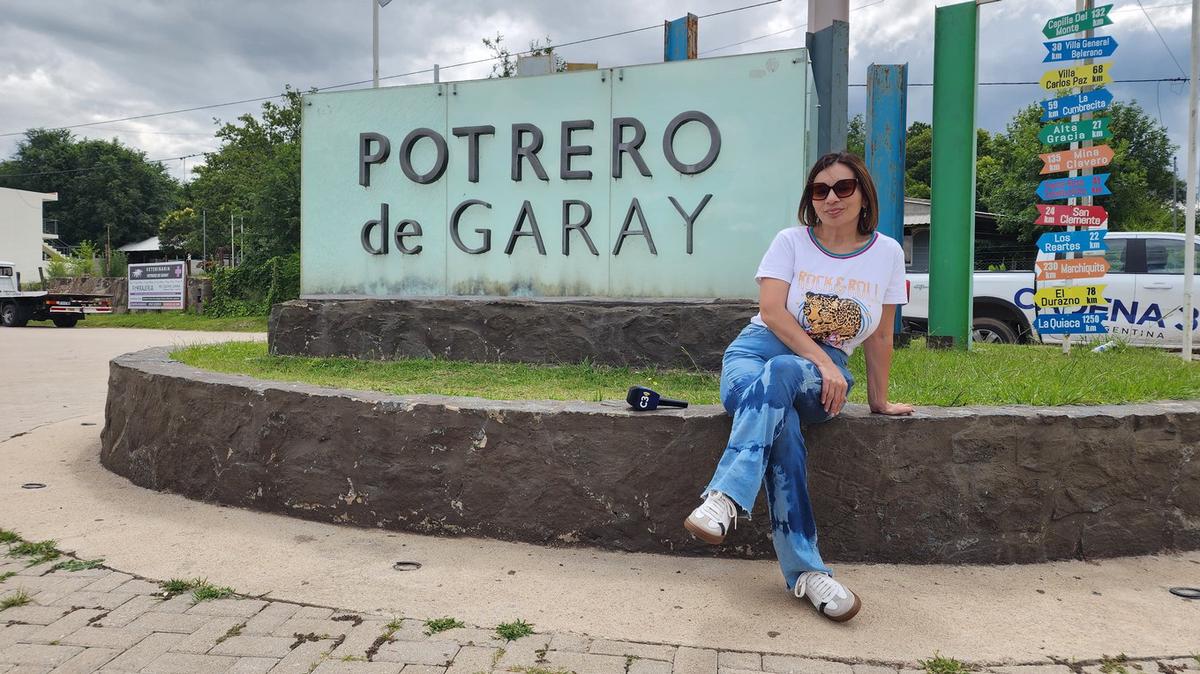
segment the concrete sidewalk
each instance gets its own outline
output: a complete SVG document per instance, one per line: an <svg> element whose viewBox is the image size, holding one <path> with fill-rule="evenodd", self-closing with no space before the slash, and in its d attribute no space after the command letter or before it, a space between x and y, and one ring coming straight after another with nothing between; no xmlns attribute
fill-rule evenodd
<svg viewBox="0 0 1200 674"><path fill-rule="evenodd" d="M399 615L416 620L449 615L483 628L520 618L534 624L540 635L508 645L513 653L529 644L563 654L556 662L503 665L584 671L624 671L625 655L639 655L628 671L732 671L851 671L850 663L878 665L891 672L939 654L982 665L1027 665L1049 668L1013 671L1069 673L1054 661L1099 664L1103 656L1124 654L1150 672L1160 659L1200 668L1191 655L1200 651L1200 602L1175 598L1165 590L1171 585L1200 585L1200 553L1037 565L985 567L837 565L838 576L864 597L864 610L851 624L833 625L785 592L774 562L687 558L540 547L477 539L449 539L349 528L203 504L138 488L99 467L97 458L105 381L91 360L198 335L124 330L60 331L36 338L19 330L0 330L0 349L48 371L49 384L33 378L22 383L37 398L59 404L19 408L21 429L10 430L12 408L0 409L0 527L15 530L29 540L56 539L60 548L138 576L158 579L200 576L252 596L337 608L377 622ZM325 671L397 671L389 665L336 660L324 663ZM462 648L498 648L473 631L470 639L451 638L463 654L483 653ZM76 366L68 373L56 372L55 355L65 347L75 352ZM33 595L48 618L62 597ZM22 630L0 629L0 639L30 644ZM420 562L417 571L393 571L396 561ZM24 482L46 482L46 489L21 490ZM15 582L32 576L16 576L0 586L10 590ZM634 654L629 643L650 644ZM69 578L59 570L47 579Z"/></svg>

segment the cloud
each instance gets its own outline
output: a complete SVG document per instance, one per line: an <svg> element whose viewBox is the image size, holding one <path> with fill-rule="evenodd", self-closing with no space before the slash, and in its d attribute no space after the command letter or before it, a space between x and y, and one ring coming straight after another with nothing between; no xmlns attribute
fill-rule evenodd
<svg viewBox="0 0 1200 674"><path fill-rule="evenodd" d="M301 89L369 79L372 72L369 0L209 0L189 3L111 0L58 0L54 2L9 2L0 16L0 133L115 118L280 93L286 83ZM662 23L683 13L679 4L662 0L611 0L602 4L553 0L407 0L381 9L381 71L384 76L487 58L481 38L502 33L508 46L516 51L548 35L557 43L647 26L651 30L563 48L559 52L569 60L614 66L661 61ZM927 83L932 79L934 6L943 0L851 0L851 82L863 82L869 63L910 63L910 82ZM1073 11L1074 0L1006 0L980 7L979 77L983 81L1037 80L1044 70L1041 27L1049 17ZM802 0L787 1L700 20L700 54L717 56L804 46L804 29L793 30L714 52L706 51L806 24L807 4ZM116 137L156 158L214 150L213 117L229 120L260 105L247 104L76 130L81 137ZM1116 77L1172 77L1180 74L1138 6L1120 2L1111 15L1114 23L1100 32L1115 35L1121 45L1116 58ZM1170 85L1130 84L1111 87L1119 98L1138 100L1156 118L1159 108L1176 144L1185 142L1186 92ZM1041 99L1038 87L984 87L978 93L978 122L985 129L1000 130L1017 109ZM1177 0L1143 0L1166 43L1186 66L1190 11ZM930 120L933 95L929 87L910 89L909 120ZM700 15L748 4L750 0L691 0L685 8ZM490 63L442 69L443 81L487 77ZM850 114L863 111L864 90L851 89ZM385 80L386 85L429 82L431 74ZM0 137L0 157L15 150L18 137ZM181 161L169 166L175 176L183 176Z"/></svg>

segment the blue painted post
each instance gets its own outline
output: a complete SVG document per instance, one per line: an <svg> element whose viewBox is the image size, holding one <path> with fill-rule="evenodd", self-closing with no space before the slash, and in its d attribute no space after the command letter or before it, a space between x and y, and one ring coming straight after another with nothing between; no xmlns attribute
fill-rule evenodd
<svg viewBox="0 0 1200 674"><path fill-rule="evenodd" d="M698 57L697 45L698 35L698 17L694 14L689 13L684 17L671 21L664 22L664 61L695 59Z"/></svg>
<svg viewBox="0 0 1200 674"><path fill-rule="evenodd" d="M876 184L879 201L879 232L894 239L903 245L905 164L906 156L907 64L887 65L873 65L868 67L867 88L865 160L868 170ZM901 333L901 311L898 307L895 319L895 333Z"/></svg>

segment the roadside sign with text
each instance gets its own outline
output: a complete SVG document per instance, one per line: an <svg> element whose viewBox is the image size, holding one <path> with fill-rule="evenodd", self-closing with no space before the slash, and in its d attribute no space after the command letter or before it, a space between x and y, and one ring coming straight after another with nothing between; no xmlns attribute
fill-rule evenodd
<svg viewBox="0 0 1200 674"><path fill-rule="evenodd" d="M1111 36L1103 36L1087 38L1077 38L1043 43L1048 52L1042 62L1055 62L1099 58L1106 58L1112 55L1118 46L1117 41Z"/></svg>
<svg viewBox="0 0 1200 674"><path fill-rule="evenodd" d="M1107 185L1108 173L1093 175L1043 180L1037 188L1037 196L1043 200L1051 200L1110 195L1111 191Z"/></svg>
<svg viewBox="0 0 1200 674"><path fill-rule="evenodd" d="M1103 322L1106 315L1101 313L1086 313L1081 312L1068 314L1058 313L1041 314L1036 317L1034 327L1039 334L1107 334L1107 329Z"/></svg>
<svg viewBox="0 0 1200 674"><path fill-rule="evenodd" d="M1039 140L1045 145L1056 145L1089 141L1104 140L1112 137L1112 133L1109 127L1109 117L1104 117L1099 119L1083 120L1071 122L1058 122L1045 125L1039 133Z"/></svg>
<svg viewBox="0 0 1200 674"><path fill-rule="evenodd" d="M1095 285L1064 287L1044 287L1037 290L1034 295L1034 303L1039 309L1081 307L1107 304L1107 300L1103 299L1103 291L1106 284Z"/></svg>
<svg viewBox="0 0 1200 674"><path fill-rule="evenodd" d="M128 269L128 308L133 309L183 309L186 284L186 262L182 261L143 264L129 264Z"/></svg>
<svg viewBox="0 0 1200 674"><path fill-rule="evenodd" d="M1106 89L1102 88L1092 91L1069 95L1043 101L1039 104L1043 107L1042 123L1081 114L1099 112L1106 110L1111 106L1114 96Z"/></svg>
<svg viewBox="0 0 1200 674"><path fill-rule="evenodd" d="M1056 38L1084 31L1095 28L1110 25L1114 22L1107 15L1114 5L1110 4L1049 19L1043 28L1043 35L1047 38Z"/></svg>
<svg viewBox="0 0 1200 674"><path fill-rule="evenodd" d="M1036 281L1052 281L1076 279L1097 278L1102 277L1107 274L1110 264L1104 257L1085 257L1081 258L1058 260L1043 260L1035 262L1036 272Z"/></svg>
<svg viewBox="0 0 1200 674"><path fill-rule="evenodd" d="M1039 217L1035 220L1035 225L1042 226L1080 227L1086 228L1103 226L1108 218L1107 210L1102 206L1082 205L1060 205L1038 204Z"/></svg>
<svg viewBox="0 0 1200 674"><path fill-rule="evenodd" d="M1112 148L1106 145L1083 147L1073 150L1039 154L1043 162L1043 167L1040 173L1045 174L1069 171L1099 168L1107 166L1112 162L1114 155Z"/></svg>
<svg viewBox="0 0 1200 674"><path fill-rule="evenodd" d="M1042 234L1039 238L1037 244L1040 251L1047 254L1066 253L1078 253L1107 250L1107 245L1104 239L1108 230L1093 230L1089 231L1067 232L1054 232Z"/></svg>
<svg viewBox="0 0 1200 674"><path fill-rule="evenodd" d="M1053 69L1044 73L1040 81L1041 87L1049 91L1054 91L1091 86L1102 86L1112 83L1111 68L1111 62L1088 64L1074 66L1066 66Z"/></svg>

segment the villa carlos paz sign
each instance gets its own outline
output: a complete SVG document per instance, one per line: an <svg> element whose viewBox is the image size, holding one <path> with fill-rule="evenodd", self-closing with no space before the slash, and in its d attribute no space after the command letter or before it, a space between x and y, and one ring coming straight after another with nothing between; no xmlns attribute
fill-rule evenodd
<svg viewBox="0 0 1200 674"><path fill-rule="evenodd" d="M756 297L753 271L776 232L794 223L812 146L808 141L815 103L804 49L543 76L409 86L305 96L302 125L302 295L311 296L492 295L638 297Z"/></svg>

